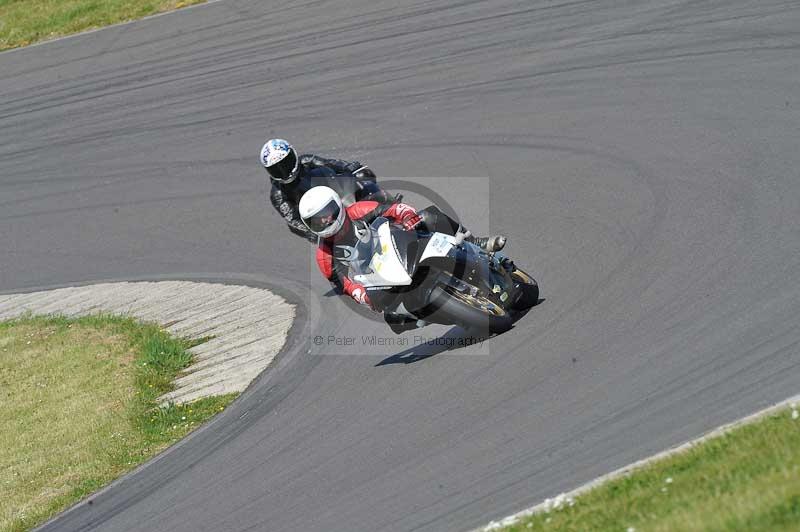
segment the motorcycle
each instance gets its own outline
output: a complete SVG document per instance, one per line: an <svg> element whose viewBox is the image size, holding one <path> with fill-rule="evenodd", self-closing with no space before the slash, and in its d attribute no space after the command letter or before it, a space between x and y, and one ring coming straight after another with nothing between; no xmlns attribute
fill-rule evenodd
<svg viewBox="0 0 800 532"><path fill-rule="evenodd" d="M408 231L391 223L387 218L379 217L368 225L364 222L357 223L358 243L345 254L350 278L364 286L374 309L401 315L427 323L454 325L484 334L500 333L510 329L516 317L538 303L539 289L536 280L515 265L512 260L499 252L489 253L464 239L470 234L459 229L455 235L423 229Z"/></svg>

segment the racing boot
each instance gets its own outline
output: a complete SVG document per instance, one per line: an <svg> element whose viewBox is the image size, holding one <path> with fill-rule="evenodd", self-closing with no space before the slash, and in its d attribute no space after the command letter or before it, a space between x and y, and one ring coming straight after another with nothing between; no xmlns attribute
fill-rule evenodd
<svg viewBox="0 0 800 532"><path fill-rule="evenodd" d="M496 252L502 250L506 243L506 237L503 235L497 235L486 237L477 237L470 235L464 238L466 241L478 246L487 252Z"/></svg>

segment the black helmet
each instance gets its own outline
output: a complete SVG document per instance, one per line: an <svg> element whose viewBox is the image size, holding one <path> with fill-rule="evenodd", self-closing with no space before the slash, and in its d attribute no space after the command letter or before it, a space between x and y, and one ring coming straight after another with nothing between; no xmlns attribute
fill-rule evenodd
<svg viewBox="0 0 800 532"><path fill-rule="evenodd" d="M286 141L282 139L271 139L262 147L261 154L261 162L274 181L285 184L294 181L299 173L299 161L296 153L293 147Z"/></svg>

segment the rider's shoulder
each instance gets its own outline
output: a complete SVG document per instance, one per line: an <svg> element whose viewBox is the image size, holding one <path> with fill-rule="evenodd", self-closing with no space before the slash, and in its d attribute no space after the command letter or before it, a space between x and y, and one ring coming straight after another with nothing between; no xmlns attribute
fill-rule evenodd
<svg viewBox="0 0 800 532"><path fill-rule="evenodd" d="M312 153L307 153L299 155L299 160L300 164L305 165L312 164L318 161L324 160L324 158Z"/></svg>
<svg viewBox="0 0 800 532"><path fill-rule="evenodd" d="M371 213L380 206L379 202L371 200L360 200L353 203L346 207L348 216L352 219L359 219Z"/></svg>

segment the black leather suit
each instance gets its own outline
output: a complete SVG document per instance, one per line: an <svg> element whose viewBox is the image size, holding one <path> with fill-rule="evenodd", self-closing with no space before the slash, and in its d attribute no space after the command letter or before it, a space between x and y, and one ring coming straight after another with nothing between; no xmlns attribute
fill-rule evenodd
<svg viewBox="0 0 800 532"><path fill-rule="evenodd" d="M272 181L272 187L270 193L270 200L273 206L285 220L291 231L314 243L317 243L317 236L308 229L299 216L298 205L303 194L312 187L322 185L329 186L341 194L347 204L347 191L342 190L337 176L354 176L355 182L360 186L367 185L364 189L360 188L353 193L352 201L368 198L383 202L395 200L394 196L379 191L375 182L376 177L373 171L356 160L351 162L342 160L326 158L311 154L304 154L299 157L299 176L289 184L283 184Z"/></svg>

